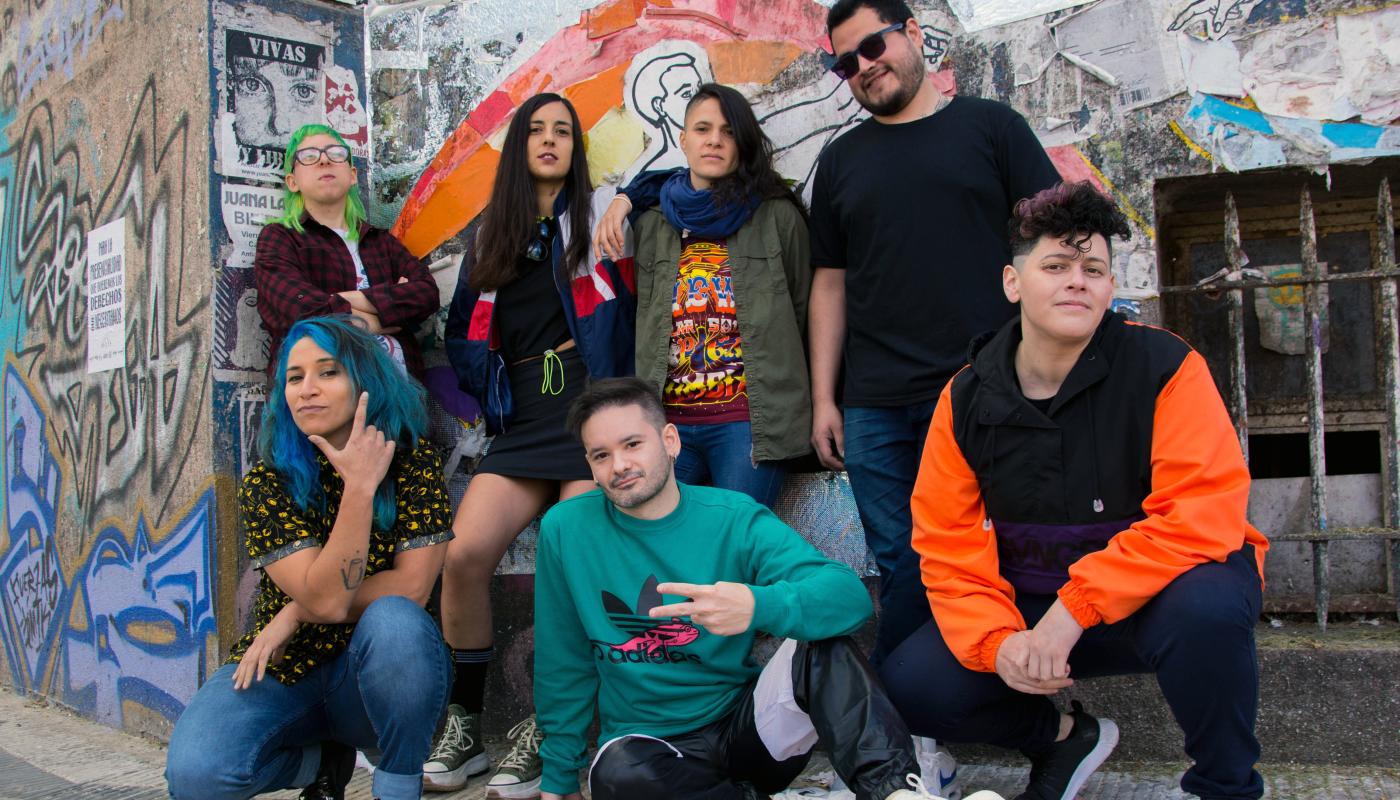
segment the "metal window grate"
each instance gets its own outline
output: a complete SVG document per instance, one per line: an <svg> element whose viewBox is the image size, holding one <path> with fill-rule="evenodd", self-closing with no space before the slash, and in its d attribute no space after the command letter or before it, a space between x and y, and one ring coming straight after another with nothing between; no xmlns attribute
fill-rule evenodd
<svg viewBox="0 0 1400 800"><path fill-rule="evenodd" d="M1301 276L1285 278L1253 277L1246 270L1247 259L1242 245L1240 214L1233 191L1225 194L1224 237L1227 267L1197 283L1163 287L1163 297L1226 293L1227 306L1229 381L1226 399L1236 424L1240 445L1248 460L1250 411L1247 387L1245 290L1264 288L1291 290L1303 286L1305 323L1306 411L1308 445L1310 530L1269 534L1272 541L1298 541L1311 543L1317 624L1325 630L1331 600L1329 547L1333 541L1358 539L1388 542L1390 551L1390 585L1400 619L1400 492L1400 336L1397 332L1397 279L1394 218L1389 178L1382 176L1377 193L1374 236L1369 270L1329 274L1319 262L1317 224L1311 190L1305 181L1299 193L1298 231L1300 244ZM1324 440L1327 418L1324 394L1322 333L1328 301L1323 289L1329 284L1364 280L1374 285L1377 362L1385 410L1381 419L1383 510L1383 527L1333 527L1329 525Z"/></svg>

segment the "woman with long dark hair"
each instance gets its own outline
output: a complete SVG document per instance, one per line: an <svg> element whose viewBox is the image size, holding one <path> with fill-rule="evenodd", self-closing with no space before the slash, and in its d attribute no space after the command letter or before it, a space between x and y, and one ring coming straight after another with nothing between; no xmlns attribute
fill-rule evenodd
<svg viewBox="0 0 1400 800"><path fill-rule="evenodd" d="M423 388L405 374L360 323L344 316L315 318L293 324L279 349L259 436L259 460L243 479L238 499L247 552L261 573L255 604L253 630L234 646L230 660L206 680L177 722L170 743L166 776L173 798L245 798L280 789L306 786L301 798L324 800L342 796L354 765L354 748L376 748L382 755L374 775L374 796L386 800L419 798L422 768L445 705L452 671L437 625L423 608L441 569L450 532L451 508L442 477L442 460L422 436L427 427Z"/></svg>
<svg viewBox="0 0 1400 800"><path fill-rule="evenodd" d="M572 104L557 94L539 94L521 104L507 129L490 201L467 248L447 323L446 348L462 388L480 400L492 439L471 480L459 508L443 576L442 623L455 663L455 678L446 726L424 771L425 788L450 792L490 767L479 730L487 667L494 654L489 586L496 568L512 540L550 504L594 488L581 445L565 431L566 407L591 378L631 374L635 299L630 259L596 262L590 259L589 235L595 206L605 206L612 193L592 192L580 123ZM531 717L510 732L515 746L488 783L489 797L535 797L538 793L540 736Z"/></svg>
<svg viewBox="0 0 1400 800"><path fill-rule="evenodd" d="M673 171L662 186L659 207L646 212L636 221L638 309L636 345L636 373L656 386L663 398L669 421L679 426L683 447L675 469L680 481L738 490L772 507L786 473L784 462L809 451L810 395L803 336L811 272L805 210L789 186L772 166L772 144L763 132L747 100L733 88L708 82L689 101L680 143L689 165Z"/></svg>
<svg viewBox="0 0 1400 800"><path fill-rule="evenodd" d="M344 313L356 316L397 363L420 381L424 375L421 352L414 334L419 324L439 309L440 296L429 270L388 232L368 225L350 149L340 134L326 125L312 124L299 127L287 145L284 167L284 214L269 221L259 234L254 261L254 276L258 293L257 308L272 337L270 354L278 354L282 338L295 321L316 316Z"/></svg>

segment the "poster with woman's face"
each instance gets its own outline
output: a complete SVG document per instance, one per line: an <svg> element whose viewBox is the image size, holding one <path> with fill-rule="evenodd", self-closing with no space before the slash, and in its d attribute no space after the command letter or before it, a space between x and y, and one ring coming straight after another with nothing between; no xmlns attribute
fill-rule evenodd
<svg viewBox="0 0 1400 800"><path fill-rule="evenodd" d="M280 179L286 146L293 132L305 124L322 123L326 120L322 73L325 57L324 46L230 28L226 31L225 112L223 121L225 174L251 178Z"/></svg>

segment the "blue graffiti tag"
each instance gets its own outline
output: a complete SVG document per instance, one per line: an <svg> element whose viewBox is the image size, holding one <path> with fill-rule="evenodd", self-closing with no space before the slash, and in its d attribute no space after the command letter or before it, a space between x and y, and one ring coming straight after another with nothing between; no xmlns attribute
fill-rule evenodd
<svg viewBox="0 0 1400 800"><path fill-rule="evenodd" d="M57 516L56 503L61 494L61 471L46 440L46 420L36 401L12 365L5 370L3 399L5 521L9 549L0 568L0 593L3 597L4 624L0 629L15 685L23 689L36 689L43 678L60 615L65 586L54 537Z"/></svg>

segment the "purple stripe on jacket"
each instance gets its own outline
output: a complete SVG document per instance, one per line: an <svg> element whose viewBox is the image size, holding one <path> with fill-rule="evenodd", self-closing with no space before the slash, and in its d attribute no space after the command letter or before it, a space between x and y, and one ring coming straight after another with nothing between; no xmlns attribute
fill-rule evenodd
<svg viewBox="0 0 1400 800"><path fill-rule="evenodd" d="M1013 522L993 520L997 541L1001 573L1018 592L1032 594L1054 594L1069 581L1068 568L1084 556L1103 549L1111 538L1145 516L1139 514L1130 518L1096 523L1057 525Z"/></svg>

